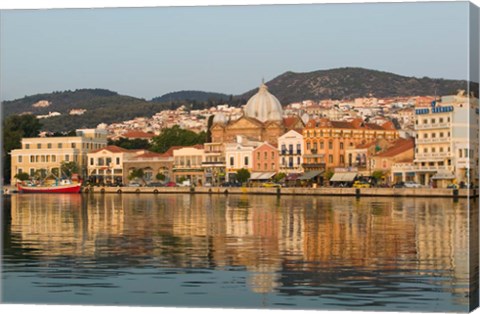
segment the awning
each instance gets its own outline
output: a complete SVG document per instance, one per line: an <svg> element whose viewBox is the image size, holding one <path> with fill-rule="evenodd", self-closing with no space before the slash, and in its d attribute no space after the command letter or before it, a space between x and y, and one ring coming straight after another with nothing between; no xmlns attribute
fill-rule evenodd
<svg viewBox="0 0 480 314"><path fill-rule="evenodd" d="M351 172L344 172L340 173L335 173L330 180L330 181L337 182L350 182L354 180L357 175L357 173Z"/></svg>
<svg viewBox="0 0 480 314"><path fill-rule="evenodd" d="M310 171L297 178L297 180L308 180L312 179L317 176L323 173L323 171Z"/></svg>
<svg viewBox="0 0 480 314"><path fill-rule="evenodd" d="M275 172L253 172L250 177L250 180L267 180L272 178L275 174Z"/></svg>
<svg viewBox="0 0 480 314"><path fill-rule="evenodd" d="M432 179L437 180L446 179L444 180L455 179L455 177L452 173L448 172L437 172L433 177L432 175Z"/></svg>

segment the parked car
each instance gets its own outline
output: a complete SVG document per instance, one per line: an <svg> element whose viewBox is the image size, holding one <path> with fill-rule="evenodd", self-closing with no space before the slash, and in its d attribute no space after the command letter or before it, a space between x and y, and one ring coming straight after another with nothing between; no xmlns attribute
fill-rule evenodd
<svg viewBox="0 0 480 314"><path fill-rule="evenodd" d="M277 183L271 182L266 182L262 184L262 187L281 187L281 185Z"/></svg>
<svg viewBox="0 0 480 314"><path fill-rule="evenodd" d="M206 187L210 187L213 185L209 182L207 182L203 185Z"/></svg>
<svg viewBox="0 0 480 314"><path fill-rule="evenodd" d="M422 185L413 181L408 181L404 183L405 187L408 188L421 188L422 186Z"/></svg>
<svg viewBox="0 0 480 314"><path fill-rule="evenodd" d="M225 182L220 185L223 187L240 187L243 185L239 182L232 182L228 181L230 182Z"/></svg>
<svg viewBox="0 0 480 314"><path fill-rule="evenodd" d="M150 182L146 185L149 187L163 187L164 185L163 183L159 182Z"/></svg>
<svg viewBox="0 0 480 314"><path fill-rule="evenodd" d="M353 185L354 188L369 188L371 187L370 183L366 182L359 181L355 181Z"/></svg>
<svg viewBox="0 0 480 314"><path fill-rule="evenodd" d="M177 187L177 184L174 182L169 182L164 185L167 187Z"/></svg>
<svg viewBox="0 0 480 314"><path fill-rule="evenodd" d="M141 185L137 182L130 182L128 185L128 187L140 187Z"/></svg>

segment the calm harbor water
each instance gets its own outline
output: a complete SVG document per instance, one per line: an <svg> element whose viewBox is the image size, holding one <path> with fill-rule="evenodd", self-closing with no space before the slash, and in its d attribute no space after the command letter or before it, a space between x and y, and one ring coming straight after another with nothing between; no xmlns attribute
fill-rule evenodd
<svg viewBox="0 0 480 314"><path fill-rule="evenodd" d="M468 201L464 199L388 198L321 197L238 195L109 195L24 195L18 194L4 199L2 275L2 303L131 305L251 308L269 308L404 311L467 311L469 288L468 250L469 246Z"/></svg>

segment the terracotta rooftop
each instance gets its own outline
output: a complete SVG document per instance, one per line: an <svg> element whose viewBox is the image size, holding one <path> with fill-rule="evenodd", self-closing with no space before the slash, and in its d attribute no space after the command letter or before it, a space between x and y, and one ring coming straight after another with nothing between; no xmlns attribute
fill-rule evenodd
<svg viewBox="0 0 480 314"><path fill-rule="evenodd" d="M393 123L389 121L385 122L382 126L375 123L366 123L360 118L355 119L351 121L333 121L326 118L321 118L316 120L311 120L307 123L307 127L312 128L316 127L323 128L327 128L350 129L360 129L383 130L395 130Z"/></svg>
<svg viewBox="0 0 480 314"><path fill-rule="evenodd" d="M146 152L135 157L136 158L140 159L141 158L154 158L169 157L166 153L162 154L161 153L157 153L149 151Z"/></svg>
<svg viewBox="0 0 480 314"><path fill-rule="evenodd" d="M392 157L397 155L403 153L408 150L411 149L413 150L414 146L414 140L412 139L398 139L393 143L392 147L391 147L385 151L376 155L375 157Z"/></svg>
<svg viewBox="0 0 480 314"><path fill-rule="evenodd" d="M156 135L152 133L148 133L140 131L129 131L123 134L122 133L122 137L129 138L146 138L150 139L154 137Z"/></svg>

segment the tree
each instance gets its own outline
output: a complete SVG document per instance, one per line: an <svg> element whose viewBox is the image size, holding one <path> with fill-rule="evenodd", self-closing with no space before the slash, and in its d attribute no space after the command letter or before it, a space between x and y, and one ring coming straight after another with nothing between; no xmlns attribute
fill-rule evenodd
<svg viewBox="0 0 480 314"><path fill-rule="evenodd" d="M250 172L246 169L242 169L244 168L237 170L236 176L237 180L242 183L247 182L250 177Z"/></svg>
<svg viewBox="0 0 480 314"><path fill-rule="evenodd" d="M166 178L166 176L162 173L157 173L155 178L160 181L164 181Z"/></svg>
<svg viewBox="0 0 480 314"><path fill-rule="evenodd" d="M171 128L164 129L160 135L153 138L152 141L151 151L162 153L166 152L168 149L174 146L191 146L197 144L201 144L205 143L206 139L206 133L202 132L198 134L192 131L188 130L182 129L178 126L175 126Z"/></svg>
<svg viewBox="0 0 480 314"><path fill-rule="evenodd" d="M29 179L30 177L28 173L22 172L17 174L16 173L15 178L18 179L20 181L24 181Z"/></svg>
<svg viewBox="0 0 480 314"><path fill-rule="evenodd" d="M117 140L108 140L108 145L113 145L124 148L125 149L149 149L151 145L150 144L148 140L144 139L136 139L120 138Z"/></svg>
<svg viewBox="0 0 480 314"><path fill-rule="evenodd" d="M37 137L42 126L42 125L34 115L14 115L6 118L3 123L3 148L2 152L3 164L3 172L4 182L7 183L10 181L11 173L11 157L9 153L13 150L21 148L21 140L25 137Z"/></svg>
<svg viewBox="0 0 480 314"><path fill-rule="evenodd" d="M138 168L134 168L130 173L128 177L129 180L139 179L143 181L144 181L144 178L145 174L143 170L144 169Z"/></svg>
<svg viewBox="0 0 480 314"><path fill-rule="evenodd" d="M207 126L206 141L207 142L209 143L212 142L211 132L211 128L213 124L214 115L210 115L207 122Z"/></svg>
<svg viewBox="0 0 480 314"><path fill-rule="evenodd" d="M74 174L78 173L79 169L78 164L75 162L69 162L63 161L62 163L61 161L60 170L61 174L64 175L69 178Z"/></svg>
<svg viewBox="0 0 480 314"><path fill-rule="evenodd" d="M285 178L286 176L286 174L284 173L278 173L274 176L273 181L278 183L279 182Z"/></svg>

